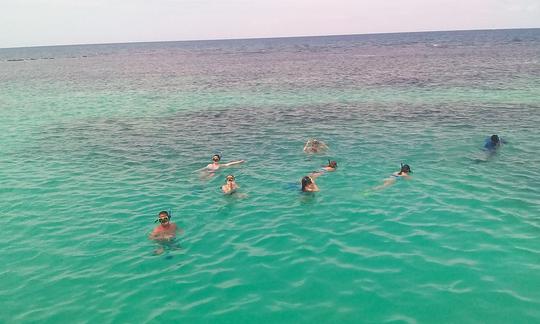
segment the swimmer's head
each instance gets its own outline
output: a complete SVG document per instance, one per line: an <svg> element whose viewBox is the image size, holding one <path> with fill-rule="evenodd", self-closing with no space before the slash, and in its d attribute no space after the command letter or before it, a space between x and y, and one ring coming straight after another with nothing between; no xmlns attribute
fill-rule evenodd
<svg viewBox="0 0 540 324"><path fill-rule="evenodd" d="M491 141L491 142L496 143L496 144L500 142L500 140L498 136L499 135L493 135L490 137Z"/></svg>
<svg viewBox="0 0 540 324"><path fill-rule="evenodd" d="M212 160L215 162L219 162L221 160L221 156L218 154L216 154L212 156Z"/></svg>
<svg viewBox="0 0 540 324"><path fill-rule="evenodd" d="M226 182L231 182L235 181L235 177L232 175L228 175L226 178Z"/></svg>
<svg viewBox="0 0 540 324"><path fill-rule="evenodd" d="M401 168L400 173L412 173L412 171L409 165L407 164L401 164Z"/></svg>
<svg viewBox="0 0 540 324"><path fill-rule="evenodd" d="M332 167L330 168L336 169L337 167L337 162L332 160L333 161L329 160L328 159L328 163L327 167Z"/></svg>
<svg viewBox="0 0 540 324"><path fill-rule="evenodd" d="M165 224L169 222L171 217L167 211L162 211L158 213L158 218L155 222L155 223L160 222L161 224Z"/></svg>
<svg viewBox="0 0 540 324"><path fill-rule="evenodd" d="M313 183L312 178L308 176L306 176L302 178L301 183L302 187L301 188L302 191L306 191L306 186Z"/></svg>

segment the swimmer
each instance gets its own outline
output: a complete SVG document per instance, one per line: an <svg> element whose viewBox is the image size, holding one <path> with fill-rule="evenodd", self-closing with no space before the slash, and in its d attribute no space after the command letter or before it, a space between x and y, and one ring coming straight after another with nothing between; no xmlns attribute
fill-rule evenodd
<svg viewBox="0 0 540 324"><path fill-rule="evenodd" d="M391 177L390 177L384 180L383 184L374 188L376 190L382 189L396 183L396 181L403 179L411 179L410 173L412 173L410 166L406 164L401 164L401 168L399 172L392 173Z"/></svg>
<svg viewBox="0 0 540 324"><path fill-rule="evenodd" d="M502 144L506 144L506 141L505 141L497 135L493 135L490 137L486 138L484 146L484 150L491 151L489 152L494 152L498 150L502 145Z"/></svg>
<svg viewBox="0 0 540 324"><path fill-rule="evenodd" d="M323 142L316 139L309 139L306 143L303 149L304 153L320 153L324 152L328 150L328 146Z"/></svg>
<svg viewBox="0 0 540 324"><path fill-rule="evenodd" d="M319 176L327 172L332 172L336 171L337 167L337 162L332 160L328 160L328 164L324 166L320 169L311 173L310 176L315 176L313 175Z"/></svg>
<svg viewBox="0 0 540 324"><path fill-rule="evenodd" d="M225 183L221 188L224 194L231 194L235 192L240 187L236 184L235 179L235 178L233 175L229 175L226 177L226 181Z"/></svg>
<svg viewBox="0 0 540 324"><path fill-rule="evenodd" d="M315 192L319 191L319 187L316 184L314 180L318 175L313 175L309 176L306 176L302 178L301 183L301 191L304 192Z"/></svg>
<svg viewBox="0 0 540 324"><path fill-rule="evenodd" d="M154 229L150 234L148 239L153 240L159 243L166 243L174 240L176 236L178 229L175 223L170 222L171 217L167 211L161 211L158 215L158 219L154 222L159 222L161 224L154 228ZM161 254L165 251L163 246L159 246L154 252L156 254Z"/></svg>
<svg viewBox="0 0 540 324"><path fill-rule="evenodd" d="M216 154L212 156L212 161L214 162L207 165L207 166L198 170L205 170L205 169L210 172L214 172L220 168L221 167L227 167L245 162L244 160L232 161L233 162L224 163L220 163L221 157L219 154Z"/></svg>
<svg viewBox="0 0 540 324"><path fill-rule="evenodd" d="M175 238L177 230L177 224L170 222L170 214L166 211L161 211L158 215L158 219L154 222L160 222L160 225L154 228L149 237L149 239L154 240L170 240Z"/></svg>
<svg viewBox="0 0 540 324"><path fill-rule="evenodd" d="M327 165L322 167L321 171L324 170L324 172L331 172L336 171L337 167L337 162L333 160L328 160L328 164Z"/></svg>

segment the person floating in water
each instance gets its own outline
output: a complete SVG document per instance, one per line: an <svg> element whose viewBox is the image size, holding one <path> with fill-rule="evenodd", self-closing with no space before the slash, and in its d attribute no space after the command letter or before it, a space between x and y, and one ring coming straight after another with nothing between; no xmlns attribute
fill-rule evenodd
<svg viewBox="0 0 540 324"><path fill-rule="evenodd" d="M158 213L158 218L155 222L161 223L153 229L148 238L161 244L154 252L156 254L160 254L164 252L164 247L163 243L168 243L175 240L178 229L177 224L170 222L171 215L166 211L162 211Z"/></svg>
<svg viewBox="0 0 540 324"><path fill-rule="evenodd" d="M309 176L304 176L301 181L301 191L304 192L315 192L319 191L319 188L315 182L315 178L319 176L321 174L312 174Z"/></svg>
<svg viewBox="0 0 540 324"><path fill-rule="evenodd" d="M236 184L235 179L235 178L233 175L229 175L226 177L226 181L225 184L221 187L224 194L231 194L235 192L240 187Z"/></svg>
<svg viewBox="0 0 540 324"><path fill-rule="evenodd" d="M336 171L337 167L337 162L333 160L328 160L328 164L327 165L322 167L320 171L324 173L325 172L331 172Z"/></svg>
<svg viewBox="0 0 540 324"><path fill-rule="evenodd" d="M232 161L233 162L224 163L220 163L221 157L219 154L216 154L212 156L212 160L213 162L209 164L204 168L203 168L199 170L203 170L205 169L210 172L214 172L220 168L221 167L227 167L245 162L244 160Z"/></svg>
<svg viewBox="0 0 540 324"><path fill-rule="evenodd" d="M328 160L328 164L324 166L322 166L320 170L314 171L309 175L311 176L319 176L327 172L332 172L336 171L337 167L337 162L333 160Z"/></svg>
<svg viewBox="0 0 540 324"><path fill-rule="evenodd" d="M412 173L410 166L406 164L402 164L401 167L400 171L398 172L393 173L390 177L385 179L383 182L383 184L374 188L376 190L382 189L389 186L394 184L398 181L402 179L411 179L410 173Z"/></svg>
<svg viewBox="0 0 540 324"><path fill-rule="evenodd" d="M316 139L309 139L306 143L303 149L304 153L320 153L324 152L328 150L328 146L323 142Z"/></svg>
<svg viewBox="0 0 540 324"><path fill-rule="evenodd" d="M494 152L498 150L502 145L508 143L497 135L493 135L490 137L486 138L484 146L484 150L491 152Z"/></svg>

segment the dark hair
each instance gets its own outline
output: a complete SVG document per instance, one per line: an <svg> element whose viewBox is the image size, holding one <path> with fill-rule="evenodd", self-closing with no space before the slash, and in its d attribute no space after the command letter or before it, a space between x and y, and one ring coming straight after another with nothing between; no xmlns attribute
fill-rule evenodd
<svg viewBox="0 0 540 324"><path fill-rule="evenodd" d="M412 171L409 165L407 164L402 164L401 167L401 169L399 173L400 175L405 172L406 173L411 173Z"/></svg>
<svg viewBox="0 0 540 324"><path fill-rule="evenodd" d="M499 139L498 135L492 135L491 137L491 141L495 143L499 143L500 139Z"/></svg>
<svg viewBox="0 0 540 324"><path fill-rule="evenodd" d="M215 154L212 156L212 160L215 158L213 157L217 157L219 162L220 159L221 161L221 156L219 154Z"/></svg>
<svg viewBox="0 0 540 324"><path fill-rule="evenodd" d="M163 215L168 216L166 217L170 219L170 216L168 212L166 211L161 211L158 213L158 217L159 216Z"/></svg>
<svg viewBox="0 0 540 324"><path fill-rule="evenodd" d="M307 176L304 176L301 181L301 185L302 185L301 189L302 191L306 191L306 186L312 183L312 181L311 177Z"/></svg>
<svg viewBox="0 0 540 324"><path fill-rule="evenodd" d="M335 169L336 167L337 169L337 162L333 160L328 160L328 164L327 166Z"/></svg>

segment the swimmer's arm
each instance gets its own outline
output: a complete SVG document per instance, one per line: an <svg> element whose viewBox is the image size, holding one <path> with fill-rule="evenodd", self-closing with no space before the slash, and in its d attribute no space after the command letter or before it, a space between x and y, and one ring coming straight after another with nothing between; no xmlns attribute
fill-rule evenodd
<svg viewBox="0 0 540 324"><path fill-rule="evenodd" d="M162 231L156 232L155 230L149 235L149 239L152 240L169 240L174 238L179 231L181 235L183 231L176 226L172 230L168 231Z"/></svg>
<svg viewBox="0 0 540 324"><path fill-rule="evenodd" d="M315 179L323 174L323 172L316 171L318 172L314 172L310 174L310 177L313 179Z"/></svg>
<svg viewBox="0 0 540 324"><path fill-rule="evenodd" d="M170 235L168 235L165 233L158 233L156 234L150 234L149 239L151 240L160 241L171 238L170 237Z"/></svg>
<svg viewBox="0 0 540 324"><path fill-rule="evenodd" d="M232 166L233 165L240 164L245 162L245 160L237 160L239 161L234 161L223 164L224 167Z"/></svg>
<svg viewBox="0 0 540 324"><path fill-rule="evenodd" d="M152 240L156 239L158 235L157 235L158 233L156 229L155 229L149 234L148 238L151 240Z"/></svg>
<svg viewBox="0 0 540 324"><path fill-rule="evenodd" d="M209 166L212 164L209 164L206 166L195 170L194 172L197 172L209 169Z"/></svg>

